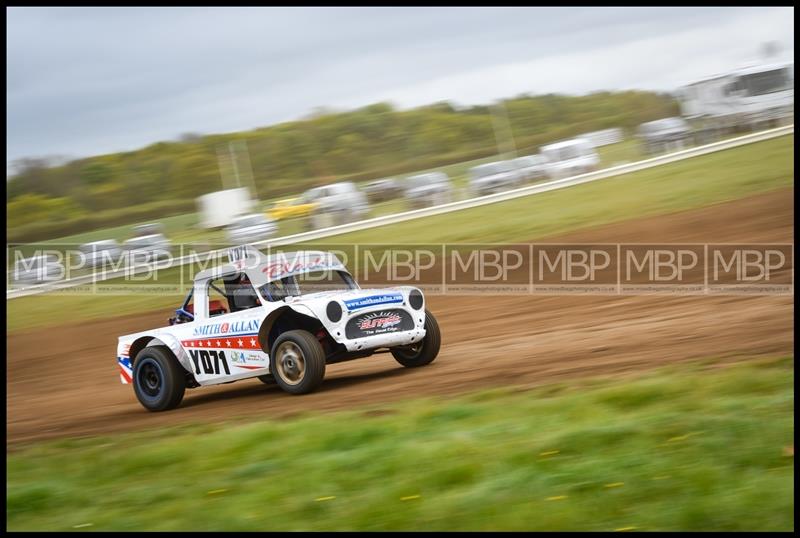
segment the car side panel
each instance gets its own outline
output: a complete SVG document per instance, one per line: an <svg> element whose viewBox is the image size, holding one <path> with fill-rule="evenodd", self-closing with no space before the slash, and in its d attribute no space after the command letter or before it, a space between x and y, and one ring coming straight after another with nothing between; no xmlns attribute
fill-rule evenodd
<svg viewBox="0 0 800 538"><path fill-rule="evenodd" d="M263 308L254 308L246 311L219 315L203 320L174 326L174 330L180 346L188 358L190 371L200 385L207 385L223 383L265 374L269 372L269 356L261 348L258 337L260 326L266 316Z"/></svg>

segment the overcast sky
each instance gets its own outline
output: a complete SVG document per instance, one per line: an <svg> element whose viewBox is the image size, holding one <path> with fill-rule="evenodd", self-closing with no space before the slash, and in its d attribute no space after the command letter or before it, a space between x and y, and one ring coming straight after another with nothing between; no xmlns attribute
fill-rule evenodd
<svg viewBox="0 0 800 538"><path fill-rule="evenodd" d="M582 93L603 89L646 89L671 90L694 79L758 61L762 42L777 41L782 46L777 60L793 60L793 8L151 8L7 8L7 160L46 155L84 156L134 149L191 132L207 134L248 129L302 117L316 107L352 108L387 99L402 109L446 99L459 104L479 104L523 93Z"/></svg>

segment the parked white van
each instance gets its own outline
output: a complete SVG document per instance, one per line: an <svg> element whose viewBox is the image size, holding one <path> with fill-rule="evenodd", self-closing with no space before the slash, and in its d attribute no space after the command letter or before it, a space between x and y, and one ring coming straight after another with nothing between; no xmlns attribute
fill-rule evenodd
<svg viewBox="0 0 800 538"><path fill-rule="evenodd" d="M581 138L572 139L541 147L541 154L547 161L548 175L552 178L562 178L589 172L598 169L600 162L599 156L589 140Z"/></svg>

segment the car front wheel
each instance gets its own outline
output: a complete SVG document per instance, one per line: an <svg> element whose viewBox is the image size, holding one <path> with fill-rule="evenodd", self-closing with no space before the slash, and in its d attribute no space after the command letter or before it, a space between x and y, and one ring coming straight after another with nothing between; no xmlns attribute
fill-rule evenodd
<svg viewBox="0 0 800 538"><path fill-rule="evenodd" d="M440 349L441 341L441 337L438 323L432 314L426 309L425 325L426 335L422 340L409 346L404 346L391 349L392 356L402 365L410 368L423 366L431 363L437 356Z"/></svg>
<svg viewBox="0 0 800 538"><path fill-rule="evenodd" d="M305 394L313 391L321 384L325 373L325 354L321 344L314 335L304 330L292 330L284 333L278 337L272 347L270 358L271 362L270 368L276 382L281 389L292 394Z"/></svg>

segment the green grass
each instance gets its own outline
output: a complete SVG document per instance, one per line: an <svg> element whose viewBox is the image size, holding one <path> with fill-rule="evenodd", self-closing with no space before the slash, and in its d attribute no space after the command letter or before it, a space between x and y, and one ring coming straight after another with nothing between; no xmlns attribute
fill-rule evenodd
<svg viewBox="0 0 800 538"><path fill-rule="evenodd" d="M319 240L318 244L386 243L389 236L390 241L416 243L466 242L470 243L526 241L643 216L650 216L694 208L793 185L794 164L792 135L714 153L614 178L471 209L395 224L388 235L386 226ZM183 298L181 293L167 296L76 296L66 295L34 296L7 301L7 331L63 323L65 319L76 321L164 308L166 312Z"/></svg>
<svg viewBox="0 0 800 538"><path fill-rule="evenodd" d="M794 527L794 460L784 452L793 445L794 391L791 357L722 368L710 361L679 366L627 380L594 379L553 385L522 392L506 388L453 398L407 401L378 408L237 425L199 425L117 436L43 443L7 454L7 529L12 530L372 530L496 530L791 531Z"/></svg>

